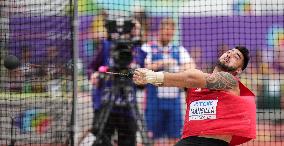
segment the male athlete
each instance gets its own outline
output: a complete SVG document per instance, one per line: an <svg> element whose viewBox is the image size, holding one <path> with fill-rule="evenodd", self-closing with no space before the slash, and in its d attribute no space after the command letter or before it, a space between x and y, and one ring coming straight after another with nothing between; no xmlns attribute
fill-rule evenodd
<svg viewBox="0 0 284 146"><path fill-rule="evenodd" d="M256 137L256 107L253 93L238 80L237 76L246 68L249 61L249 52L247 48L239 46L227 51L219 58L216 66L211 74L205 73L196 69L190 69L183 72L176 73L160 72L156 72L143 68L138 69L134 72L133 81L137 84L145 84L149 83L158 86L171 86L184 88L188 88L186 101L187 107L183 131L182 138L175 146L219 146L238 145L248 141Z"/></svg>

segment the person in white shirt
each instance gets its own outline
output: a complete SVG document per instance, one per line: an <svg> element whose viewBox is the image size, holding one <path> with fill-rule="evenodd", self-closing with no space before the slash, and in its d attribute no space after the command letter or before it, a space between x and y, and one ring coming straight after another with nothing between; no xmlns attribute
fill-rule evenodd
<svg viewBox="0 0 284 146"><path fill-rule="evenodd" d="M181 100L182 92L179 88L173 87L157 87L150 84L146 86L147 92L147 96L145 113L148 130L152 132L156 144L161 141L165 144L173 145L180 136L181 134L182 121ZM146 52L147 56L145 60L145 68L156 71L160 71L175 72L183 71L190 68L195 68L194 62L185 48L179 45L176 45L172 43L175 31L175 24L174 20L169 18L165 18L160 23L158 32L157 41L152 41L147 43L142 46L142 50Z"/></svg>

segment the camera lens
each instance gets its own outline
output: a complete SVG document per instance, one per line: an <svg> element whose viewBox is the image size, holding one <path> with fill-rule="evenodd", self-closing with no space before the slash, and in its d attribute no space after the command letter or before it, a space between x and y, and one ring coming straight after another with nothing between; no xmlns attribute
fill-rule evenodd
<svg viewBox="0 0 284 146"><path fill-rule="evenodd" d="M132 53L131 49L130 44L129 44L125 42L119 42L119 44L118 42L113 50L112 56L114 60L114 64L115 64L114 66L119 69L126 69L128 67L132 60Z"/></svg>

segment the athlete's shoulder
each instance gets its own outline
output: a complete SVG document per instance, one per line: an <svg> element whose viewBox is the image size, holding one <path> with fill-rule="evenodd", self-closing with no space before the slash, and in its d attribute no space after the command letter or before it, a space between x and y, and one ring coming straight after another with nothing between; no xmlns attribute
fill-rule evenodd
<svg viewBox="0 0 284 146"><path fill-rule="evenodd" d="M235 76L227 72L215 72L217 73L208 74L206 77L206 87L209 89L221 90L228 89L233 89L238 87L238 81Z"/></svg>

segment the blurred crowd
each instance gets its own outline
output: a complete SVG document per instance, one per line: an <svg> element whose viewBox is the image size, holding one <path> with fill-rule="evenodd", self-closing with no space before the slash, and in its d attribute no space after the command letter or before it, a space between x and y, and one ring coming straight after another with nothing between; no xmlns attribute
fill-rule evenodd
<svg viewBox="0 0 284 146"><path fill-rule="evenodd" d="M250 48L251 52L251 60L248 67L244 73L239 78L248 85L253 92L257 95L258 99L257 98L259 108L281 108L281 102L284 90L284 86L281 82L284 70L284 56L283 45L280 45L275 48L269 48L265 49L261 48ZM138 21L139 26L135 31L135 37L139 37L142 42L142 44L146 44L154 40L157 40L158 32L157 30L151 30L156 23L151 23L151 18L148 17L146 12L140 9L133 12L133 18ZM202 70L206 72L212 71L214 65L216 60L213 60L211 56L206 55L206 48L202 48L197 46L198 47L185 48L188 52L193 61L196 65L195 67ZM92 39L97 40L107 39L107 30L103 27L104 21L108 16L107 11L103 11L96 16L95 15L91 31ZM230 48L228 44L221 44L216 48L217 56L223 53ZM178 26L175 26L173 29L179 30Z"/></svg>
<svg viewBox="0 0 284 146"><path fill-rule="evenodd" d="M206 72L211 72L216 60L213 60L206 55L206 48L195 47L189 48L185 48L185 52L179 49L175 52L182 52L183 55L188 54L188 56L182 56L185 60L181 60L169 51L176 46L182 47L182 44L174 44L173 38L176 30L179 30L178 25L170 25L175 23L173 19L169 18L162 19L160 24L151 23L150 19L144 11L135 11L133 17L139 26L134 32L133 36L141 40L141 51L145 53L144 56L140 54L140 58L143 60L139 67L143 67L158 71L160 70L174 72L183 70L190 67L197 68ZM283 45L278 48L269 49L255 48L250 48L251 52L251 60L247 68L240 77L240 80L250 88L256 95L257 108L260 110L267 110L272 109L277 110L281 110L284 105L282 101L284 98L284 83L282 82L284 69L284 56ZM171 115L170 109L172 108L176 109L183 108L183 102L175 102L173 99L183 100L182 92L174 89L164 89L160 88L156 89L152 89L152 87L145 87L142 91L147 91L141 97L145 99L141 106L146 118L148 128L157 145L162 141L165 143L173 143L180 134L174 134L176 130L167 130L168 125L164 127L160 127L158 123L163 123L178 124L167 121L170 113ZM107 30L101 25L107 16L106 12L100 13L95 17L92 30L93 39L99 42L102 40L107 38ZM219 56L229 49L229 44L220 44L216 49L217 55ZM262 118L264 123L266 122L277 123L276 126L281 122L281 116L275 116L268 119ZM282 137L282 133L277 132L270 135L271 137L276 136L280 141ZM159 25L158 30L151 30L152 26L149 25ZM181 67L183 61L187 62L189 65L186 67ZM170 103L175 103L178 107L169 107ZM175 114L170 116L178 120L179 116L176 117ZM163 21L169 25L162 27ZM169 114L164 116L163 112ZM152 111L158 111L158 114L154 112ZM170 95L174 92L177 94ZM178 109L177 112L182 113ZM263 129L259 129L260 133ZM262 140L266 140L262 136ZM261 124L263 122L257 121ZM166 129L164 131L160 129ZM158 119L163 119L162 121Z"/></svg>
<svg viewBox="0 0 284 146"><path fill-rule="evenodd" d="M194 47L190 48L186 48L174 41L174 36L179 29L176 21L172 18L162 18L159 24L152 23L146 12L142 10L136 10L131 17L133 24L131 31L128 36L122 36L123 40L129 40L140 43L131 46L132 60L128 63L127 69L134 69L140 67L144 67L152 70L159 71L177 72L185 70L189 68L197 68L206 72L212 72L216 60L213 60L206 55L206 48ZM45 49L44 57L40 58L31 57L37 52L31 50L30 46L23 46L19 57L21 61L21 66L10 72L11 81L10 89L11 91L27 93L36 92L49 92L56 94L62 90L70 90L72 88L68 86L66 82L64 86L62 80L71 80L72 68L66 59L61 57L62 51L56 46L50 46ZM155 87L150 85L143 87L135 87L135 92L137 101L132 101L138 103L140 109L145 117L150 136L156 145L168 143L172 146L180 136L182 127L182 120L183 114L181 109L184 108L184 90L175 88ZM246 70L239 78L257 95L256 103L257 102L258 109L281 109L284 105L284 75L284 48L274 48L270 51L263 49L256 49L251 51L251 60ZM94 45L92 58L90 62L83 62L87 66L83 75L87 76L88 82L83 82L92 88L92 98L94 111L99 111L103 104L101 95L102 86L99 85L100 69L101 66L111 66L114 64L111 52L111 46L114 40L110 36L109 30L105 26L106 19L109 17L107 11L102 10L95 16L89 29L88 39L93 40ZM217 55L222 54L230 48L228 44L221 44L216 49ZM118 143L127 145L132 142L128 135L128 142L122 135ZM281 119L272 119L276 126L282 125ZM113 128L120 130L126 125L115 125ZM153 32L151 25L158 25L158 29ZM282 138L282 133L276 132L277 138ZM130 129L138 130L134 123ZM109 134L110 138L114 132L110 130ZM132 130L130 134L136 134ZM122 110L118 107L117 110Z"/></svg>
<svg viewBox="0 0 284 146"><path fill-rule="evenodd" d="M71 66L68 66L67 58L61 57L62 53L57 46L49 46L44 50L38 51L40 50L35 50L30 46L24 45L20 51L20 55L16 55L20 61L20 66L12 70L8 70L8 75L9 79L8 83L5 88L9 91L17 93L40 93L49 92L56 95L63 90L67 90L67 85L63 88L62 83L63 85L62 79L67 80L67 79L71 80L70 76L71 74ZM45 52L40 55L35 53L43 51Z"/></svg>

